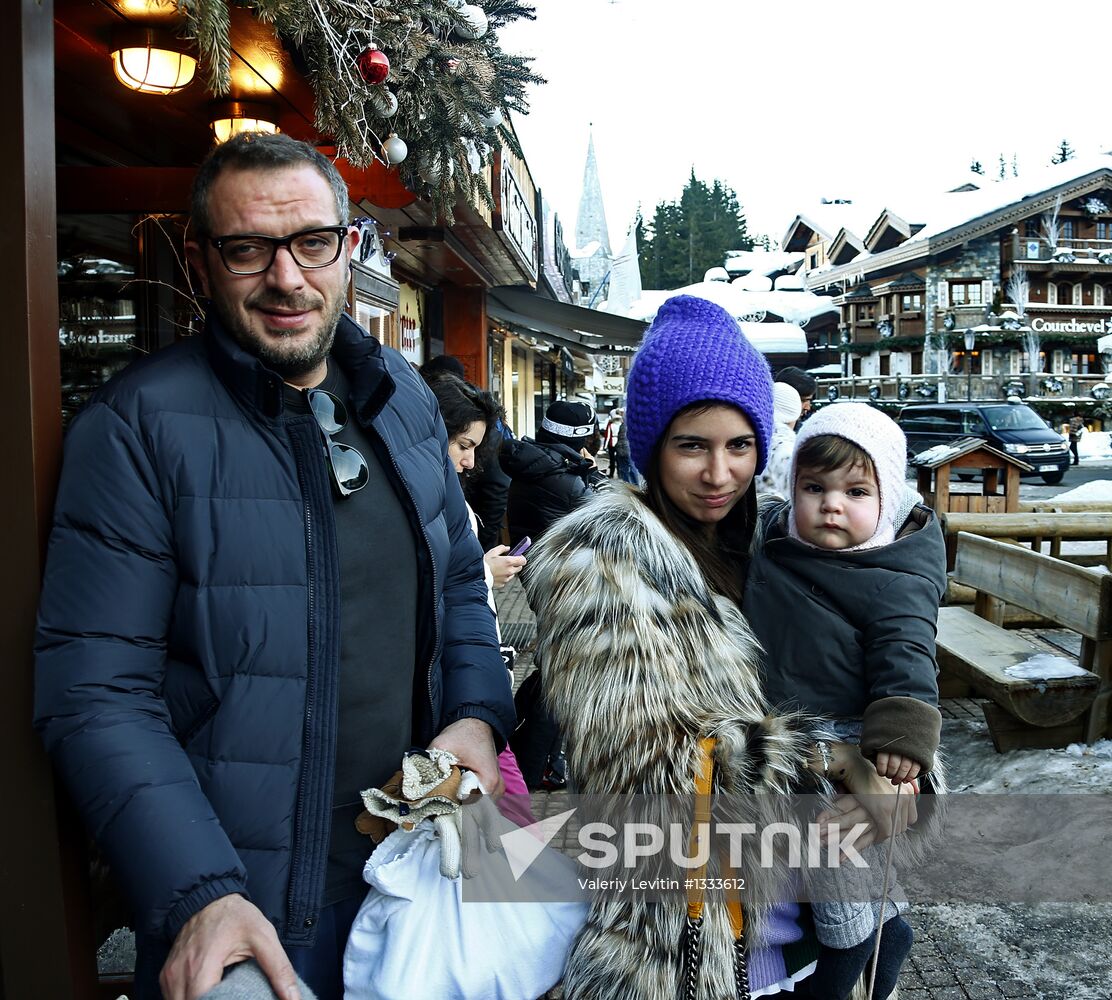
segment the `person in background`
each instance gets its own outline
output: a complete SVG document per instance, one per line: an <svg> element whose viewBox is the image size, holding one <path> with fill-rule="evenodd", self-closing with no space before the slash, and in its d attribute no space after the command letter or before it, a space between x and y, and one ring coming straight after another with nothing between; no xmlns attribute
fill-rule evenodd
<svg viewBox="0 0 1112 1000"><path fill-rule="evenodd" d="M513 435L506 423L504 410L499 406L499 416L484 440L484 452L492 452L494 457L483 461L462 480L467 502L478 521L478 537L484 552L488 552L500 544L510 481L501 468L496 456L502 439ZM446 373L468 382L464 366L458 358L450 355L440 355L429 359L419 370L426 382Z"/></svg>
<svg viewBox="0 0 1112 1000"><path fill-rule="evenodd" d="M773 430L770 444L768 462L765 469L756 480L757 495L771 494L784 498L790 496L791 483L790 474L796 439L795 427L802 413L802 403L798 392L784 381L773 384Z"/></svg>
<svg viewBox="0 0 1112 1000"><path fill-rule="evenodd" d="M527 536L535 544L557 522L594 495L606 481L599 472L592 457L602 442L593 408L582 402L556 401L549 406L534 440L527 437L502 444L501 465L511 478L507 512L511 541L515 544ZM566 783L561 731L540 696L540 677L535 673L524 679L514 699L520 723L509 739L529 788L559 789ZM533 605L532 610L539 615L541 609ZM524 582L529 572L527 567L522 576Z"/></svg>
<svg viewBox="0 0 1112 1000"><path fill-rule="evenodd" d="M494 429L504 414L500 405L493 395L472 385L454 375L445 372L425 378L438 402L449 440L448 454L463 485L473 475L479 474L486 465L498 463L498 442ZM508 556L509 546L497 544L484 552L484 561L490 586L502 589L527 563L526 556ZM478 537L479 525L475 512L469 508L473 528Z"/></svg>
<svg viewBox="0 0 1112 1000"><path fill-rule="evenodd" d="M1072 455L1072 465L1079 465L1079 453L1078 448L1081 437L1086 429L1084 420L1080 414L1075 414L1069 419L1068 428L1069 447Z"/></svg>
<svg viewBox="0 0 1112 1000"><path fill-rule="evenodd" d="M448 454L458 475L464 479L488 461L497 461L497 452L488 445L488 437L503 414L501 406L492 395L451 374L443 373L429 378L428 383L438 402L448 436ZM528 791L518 763L508 744L498 756L498 767L505 785L506 795L498 804L501 811L520 825L527 825L535 821L528 807ZM509 555L507 546L499 544L484 554L489 606L498 618L492 589L504 587L525 565L528 559L523 555ZM474 512L469 509L472 530L478 533L478 524Z"/></svg>
<svg viewBox="0 0 1112 1000"><path fill-rule="evenodd" d="M802 369L794 366L790 366L780 370L775 376L774 382L782 382L788 384L798 392L801 400L802 410L801 421L807 420L812 410L812 403L817 387L817 380Z"/></svg>
<svg viewBox="0 0 1112 1000"><path fill-rule="evenodd" d="M357 326L344 312L358 231L349 224L349 193L334 164L313 147L288 136L245 133L213 148L195 176L187 254L208 301L204 331L134 363L100 390L69 428L44 577L36 641L35 722L53 762L133 906L137 949L133 1000L192 1000L219 983L225 968L254 956L278 997L297 1000L296 971L321 1000L340 1000L346 936L365 892L366 839L355 829L361 790L390 778L408 747L433 745L453 752L496 796L503 787L496 758L515 719L483 576L483 565L433 396L409 362Z"/></svg>
<svg viewBox="0 0 1112 1000"><path fill-rule="evenodd" d="M616 436L615 453L618 469L618 475L621 480L632 485L638 485L639 481L636 471L633 466L630 455L630 448L627 433L628 429L625 422L623 410L623 421L619 428Z"/></svg>
<svg viewBox="0 0 1112 1000"><path fill-rule="evenodd" d="M621 428L623 417L622 409L615 407L611 411L604 431L604 445L609 459L607 475L608 478L616 478L618 474L617 449L618 437Z"/></svg>
<svg viewBox="0 0 1112 1000"><path fill-rule="evenodd" d="M790 501L763 505L742 609L767 655L762 674L764 691L773 705L829 716L835 736L860 746L879 774L895 783L909 782L934 770L940 732L935 635L938 608L946 589L946 551L937 517L905 483L906 440L899 426L885 413L864 404L848 403L823 407L800 430L790 474ZM889 996L912 944L912 930L899 914L907 904L889 902L881 918L880 889L839 872L822 881L812 908L821 949L815 977L833 1000L846 1000L873 954L879 924L883 924L876 974L876 998ZM876 854L865 859L880 871L884 859ZM931 774L937 790L941 775Z"/></svg>
<svg viewBox="0 0 1112 1000"><path fill-rule="evenodd" d="M534 440L527 437L503 442L500 453L501 467L511 478L507 506L507 517L512 545L527 535L536 543L553 523L574 509L605 482L593 459L600 446L601 439L596 416L590 406L583 402L557 401L549 405Z"/></svg>

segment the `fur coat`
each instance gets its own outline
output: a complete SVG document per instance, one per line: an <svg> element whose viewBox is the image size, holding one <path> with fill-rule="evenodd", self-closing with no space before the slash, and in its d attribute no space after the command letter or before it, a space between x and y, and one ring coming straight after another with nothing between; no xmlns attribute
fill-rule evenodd
<svg viewBox="0 0 1112 1000"><path fill-rule="evenodd" d="M586 795L624 793L692 795L699 738L716 736L716 792L750 793L756 822L792 822L790 792L818 790L819 779L807 768L816 721L797 714L770 714L759 688L758 647L737 606L709 590L692 557L631 490L619 487L601 493L553 526L530 555L529 600L538 615L538 655L547 697L567 739L569 763L577 791ZM588 919L569 956L564 985L569 1000L661 1000L679 995L686 906L679 896L655 903L623 895L594 899ZM721 1000L735 996L732 937L724 900L709 893L703 923L698 992L699 1000ZM748 941L760 943L764 918L773 902L789 898L784 871L761 870L753 855L742 854Z"/></svg>

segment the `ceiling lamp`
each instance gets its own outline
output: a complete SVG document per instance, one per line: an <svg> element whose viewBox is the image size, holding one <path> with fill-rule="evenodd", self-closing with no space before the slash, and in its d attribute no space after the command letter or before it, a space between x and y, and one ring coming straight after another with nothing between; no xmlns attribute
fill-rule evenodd
<svg viewBox="0 0 1112 1000"><path fill-rule="evenodd" d="M280 131L275 119L277 118L276 110L271 106L260 103L236 101L221 101L212 106L212 117L210 123L217 143L221 144L234 136L244 132L260 132L273 134Z"/></svg>
<svg viewBox="0 0 1112 1000"><path fill-rule="evenodd" d="M197 60L187 52L187 43L165 30L156 28L128 27L113 32L111 56L116 77L123 85L140 92L166 95L180 90L191 82L196 72Z"/></svg>

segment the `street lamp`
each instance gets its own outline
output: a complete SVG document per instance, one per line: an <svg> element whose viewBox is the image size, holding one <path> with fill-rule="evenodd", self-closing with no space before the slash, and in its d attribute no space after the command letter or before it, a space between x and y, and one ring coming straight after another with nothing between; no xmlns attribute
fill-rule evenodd
<svg viewBox="0 0 1112 1000"><path fill-rule="evenodd" d="M971 400L972 354L975 344L976 335L973 329L965 329L964 336L964 343L966 354L967 384L967 400Z"/></svg>

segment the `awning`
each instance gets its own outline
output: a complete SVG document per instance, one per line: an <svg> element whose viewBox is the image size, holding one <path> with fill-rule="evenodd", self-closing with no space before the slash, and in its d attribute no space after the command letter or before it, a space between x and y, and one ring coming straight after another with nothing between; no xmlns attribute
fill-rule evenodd
<svg viewBox="0 0 1112 1000"><path fill-rule="evenodd" d="M517 287L495 287L487 291L487 311L490 316L519 330L537 333L564 347L595 353L603 353L609 348L635 349L639 344L648 323L542 297L531 290Z"/></svg>

